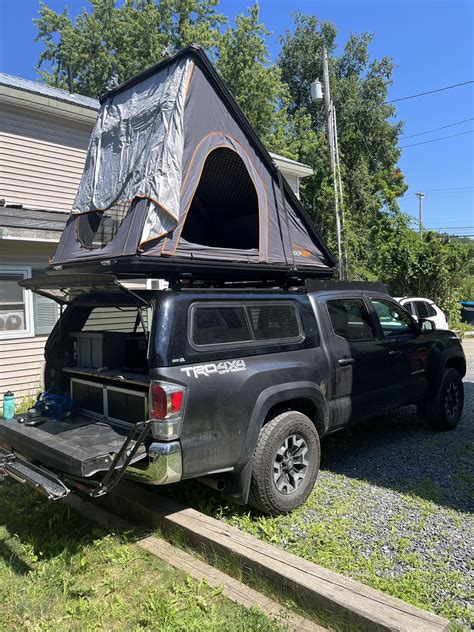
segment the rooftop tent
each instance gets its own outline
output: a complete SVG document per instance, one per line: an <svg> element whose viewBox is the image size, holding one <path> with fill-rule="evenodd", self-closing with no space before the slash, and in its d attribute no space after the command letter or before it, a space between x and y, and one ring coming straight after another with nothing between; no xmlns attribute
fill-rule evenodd
<svg viewBox="0 0 474 632"><path fill-rule="evenodd" d="M105 95L91 139L83 175L74 205L51 265L74 266L106 260L160 265L162 272L172 263L175 269L198 269L200 265L222 265L229 270L236 266L254 270L296 270L315 275L332 273L333 257L284 178L280 176L269 155L200 47L191 46Z"/></svg>

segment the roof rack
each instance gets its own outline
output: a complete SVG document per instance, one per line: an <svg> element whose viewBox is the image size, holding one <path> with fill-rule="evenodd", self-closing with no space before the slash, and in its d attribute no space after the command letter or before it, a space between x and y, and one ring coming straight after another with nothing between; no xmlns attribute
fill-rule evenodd
<svg viewBox="0 0 474 632"><path fill-rule="evenodd" d="M354 281L341 281L325 279L305 279L305 286L308 292L339 290L363 290L381 292L390 294L390 288L382 282Z"/></svg>

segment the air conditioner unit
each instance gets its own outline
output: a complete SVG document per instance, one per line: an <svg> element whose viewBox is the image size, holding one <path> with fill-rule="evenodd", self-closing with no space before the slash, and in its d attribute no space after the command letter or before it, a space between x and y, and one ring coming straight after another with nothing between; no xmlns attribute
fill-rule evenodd
<svg viewBox="0 0 474 632"><path fill-rule="evenodd" d="M0 310L0 331L6 332L11 331L21 331L26 329L25 322L25 315L23 310Z"/></svg>

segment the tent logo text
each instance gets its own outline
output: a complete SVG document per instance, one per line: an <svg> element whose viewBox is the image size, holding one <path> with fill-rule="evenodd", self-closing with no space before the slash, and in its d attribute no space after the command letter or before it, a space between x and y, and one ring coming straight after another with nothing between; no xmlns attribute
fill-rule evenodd
<svg viewBox="0 0 474 632"><path fill-rule="evenodd" d="M311 257L312 253L308 250L299 246L294 245L292 246L293 250L293 256Z"/></svg>

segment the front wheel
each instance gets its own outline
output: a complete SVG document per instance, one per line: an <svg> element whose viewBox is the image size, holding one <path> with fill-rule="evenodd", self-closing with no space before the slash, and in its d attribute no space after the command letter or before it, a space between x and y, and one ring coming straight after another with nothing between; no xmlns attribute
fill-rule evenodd
<svg viewBox="0 0 474 632"><path fill-rule="evenodd" d="M430 427L436 430L453 430L458 424L462 414L464 401L464 392L463 383L460 375L454 368L449 368L444 371L439 387L438 391L434 398L426 403L424 407L424 415Z"/></svg>
<svg viewBox="0 0 474 632"><path fill-rule="evenodd" d="M254 455L249 499L249 503L258 510L271 515L276 515L288 513L303 503L309 495L318 475L320 460L320 446L319 437L313 422L305 415L296 411L287 411L269 420L261 429Z"/></svg>

